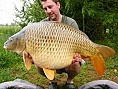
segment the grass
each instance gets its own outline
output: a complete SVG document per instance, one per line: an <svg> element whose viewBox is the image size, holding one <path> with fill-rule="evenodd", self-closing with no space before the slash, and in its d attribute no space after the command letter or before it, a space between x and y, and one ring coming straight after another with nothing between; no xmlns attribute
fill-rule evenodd
<svg viewBox="0 0 118 89"><path fill-rule="evenodd" d="M15 26L0 26L0 83L8 81L13 81L11 80L17 79L17 78L26 80L34 84L38 84L44 86L46 89L49 81L45 78L39 74L38 75L37 69L36 71L34 64L32 67L30 71L27 71L25 67L23 62L22 57L21 57L17 54L9 51L5 51L3 48L3 45L4 43L8 38L9 37L20 30L22 28ZM107 60L106 61L106 66L107 68L103 76L98 76L94 70L92 65L90 61L86 61L86 62L81 68L81 69L80 73L76 76L74 80L76 88L77 87L87 83L94 80L106 79L111 80L118 83L118 53L115 53L117 54L113 57ZM64 74L58 75L60 74L56 74L56 80L60 86L61 89L62 89L62 87L66 81L67 75L63 73ZM117 50L117 44L114 44L116 43L109 40L105 40L103 41L96 42L106 45L107 45Z"/></svg>

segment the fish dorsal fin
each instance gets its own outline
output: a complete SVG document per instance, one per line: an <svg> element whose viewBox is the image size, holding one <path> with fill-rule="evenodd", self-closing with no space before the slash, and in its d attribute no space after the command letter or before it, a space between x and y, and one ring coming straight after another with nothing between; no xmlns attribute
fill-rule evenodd
<svg viewBox="0 0 118 89"><path fill-rule="evenodd" d="M54 78L54 76L56 72L56 70L52 70L43 68L43 70L46 76L49 80L53 80Z"/></svg>
<svg viewBox="0 0 118 89"><path fill-rule="evenodd" d="M31 67L32 63L31 61L28 57L28 53L24 51L23 52L23 60L26 68L28 71Z"/></svg>

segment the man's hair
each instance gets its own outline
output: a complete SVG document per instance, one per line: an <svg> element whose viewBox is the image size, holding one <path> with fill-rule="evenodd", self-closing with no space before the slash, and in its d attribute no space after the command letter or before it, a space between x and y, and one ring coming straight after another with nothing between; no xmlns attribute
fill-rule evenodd
<svg viewBox="0 0 118 89"><path fill-rule="evenodd" d="M60 1L58 0L51 0L56 3ZM39 0L42 2L46 2L48 0Z"/></svg>

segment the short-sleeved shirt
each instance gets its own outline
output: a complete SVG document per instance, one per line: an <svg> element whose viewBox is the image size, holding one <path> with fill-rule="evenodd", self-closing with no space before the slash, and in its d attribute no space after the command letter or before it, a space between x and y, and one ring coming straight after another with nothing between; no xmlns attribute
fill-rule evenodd
<svg viewBox="0 0 118 89"><path fill-rule="evenodd" d="M61 23L63 23L73 27L76 29L80 29L79 28L75 20L69 17L62 15L62 19ZM46 18L40 21L50 21L49 17Z"/></svg>

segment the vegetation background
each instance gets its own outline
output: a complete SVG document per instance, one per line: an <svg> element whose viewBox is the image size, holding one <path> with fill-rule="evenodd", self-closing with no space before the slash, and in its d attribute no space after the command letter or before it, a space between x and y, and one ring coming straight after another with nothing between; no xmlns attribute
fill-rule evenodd
<svg viewBox="0 0 118 89"><path fill-rule="evenodd" d="M61 4L61 13L70 17L76 20L80 29L84 32L89 36L91 40L97 43L109 46L115 50L116 52L115 56L109 59L105 60L106 62L106 66L107 68L104 75L102 76L97 76L97 75L92 66L90 61L86 61L86 62L82 67L80 73L75 78L75 86L77 87L91 81L101 79L106 79L114 81L118 83L118 50L118 22L118 0L60 0ZM40 3L39 0L34 0L34 4L33 2L32 4L30 0L20 0L23 2L22 9L23 10L18 10L16 6L16 18L20 18L20 21L15 20L15 23L9 26L5 26L1 25L0 28L0 82L10 81L15 79L18 78L26 80L32 83L41 85L47 88L48 80L39 74L33 65L31 70L29 71L28 72L24 66L22 58L17 54L12 52L6 51L3 49L3 45L6 40L12 35L20 30L29 23L34 22L38 22L42 19L46 17L46 16L43 9L42 8ZM56 78L57 80L60 85L61 88L65 82L67 77L66 74L58 75L57 73Z"/></svg>

